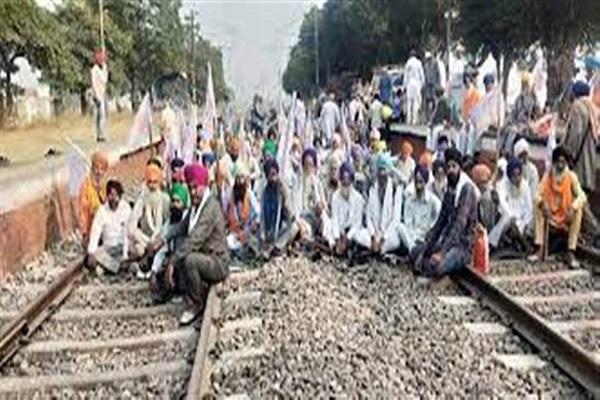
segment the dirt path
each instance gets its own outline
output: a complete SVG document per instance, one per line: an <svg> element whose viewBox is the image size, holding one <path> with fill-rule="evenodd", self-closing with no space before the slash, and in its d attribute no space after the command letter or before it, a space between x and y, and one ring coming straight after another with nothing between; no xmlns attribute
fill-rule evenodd
<svg viewBox="0 0 600 400"><path fill-rule="evenodd" d="M124 144L127 138L133 119L133 115L128 113L110 115L108 123L109 142L100 144L95 141L95 133L92 118L79 116L73 117L63 117L48 123L40 124L22 129L0 130L0 154L10 160L10 165L0 167L0 185L5 188L14 184L21 184L22 180L40 172L48 166L47 160L44 156L51 148L57 151L58 155L52 157L53 165L60 165L71 148L64 139L69 138L88 154L99 148L109 149Z"/></svg>

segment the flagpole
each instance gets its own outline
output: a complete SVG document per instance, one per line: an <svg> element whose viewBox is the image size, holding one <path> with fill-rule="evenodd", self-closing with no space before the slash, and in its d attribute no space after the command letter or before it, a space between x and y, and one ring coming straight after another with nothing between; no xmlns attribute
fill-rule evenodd
<svg viewBox="0 0 600 400"><path fill-rule="evenodd" d="M105 49L104 28L103 7L103 0L99 0L99 12L100 32L100 38L101 50L103 54L105 53Z"/></svg>

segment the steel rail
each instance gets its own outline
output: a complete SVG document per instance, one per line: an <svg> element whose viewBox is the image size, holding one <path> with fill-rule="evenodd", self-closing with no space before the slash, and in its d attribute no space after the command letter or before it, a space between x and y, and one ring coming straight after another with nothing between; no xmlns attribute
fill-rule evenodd
<svg viewBox="0 0 600 400"><path fill-rule="evenodd" d="M513 329L544 354L561 369L596 398L600 398L600 364L578 344L554 330L544 319L516 301L504 291L490 282L477 272L469 268L465 268L453 277L459 284L494 310Z"/></svg>
<svg viewBox="0 0 600 400"><path fill-rule="evenodd" d="M220 312L220 305L219 292L221 291L222 283L210 286L202 321L201 328L195 355L191 375L188 384L186 396L187 400L201 399L210 392L210 367L209 354L216 340L218 327L217 325Z"/></svg>
<svg viewBox="0 0 600 400"><path fill-rule="evenodd" d="M31 336L42 323L51 315L70 293L74 287L76 281L81 277L83 270L83 260L79 259L69 266L44 292L39 295L32 301L10 322L0 331L0 367L4 366L16 353L22 345L26 343Z"/></svg>

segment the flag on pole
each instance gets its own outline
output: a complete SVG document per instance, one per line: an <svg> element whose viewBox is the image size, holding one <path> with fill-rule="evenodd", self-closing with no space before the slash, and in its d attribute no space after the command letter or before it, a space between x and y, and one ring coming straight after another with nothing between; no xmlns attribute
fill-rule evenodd
<svg viewBox="0 0 600 400"><path fill-rule="evenodd" d="M186 164L192 163L197 143L197 117L196 106L192 104L191 110L183 129L182 135L183 137L182 142L181 157Z"/></svg>
<svg viewBox="0 0 600 400"><path fill-rule="evenodd" d="M278 135L280 136L283 135L287 128L288 124L288 118L286 118L285 112L283 104L283 99L281 99L279 103L279 106L277 122ZM289 115L291 118L291 111Z"/></svg>
<svg viewBox="0 0 600 400"><path fill-rule="evenodd" d="M148 92L144 97L142 102L135 116L133 124L130 129L127 145L128 149L136 149L145 145L149 141L152 119L152 111L150 97Z"/></svg>
<svg viewBox="0 0 600 400"><path fill-rule="evenodd" d="M80 147L75 144L68 138L65 139L70 146L70 150L66 157L66 162L68 170L68 189L70 197L75 197L78 195L80 188L88 173L91 163L87 156Z"/></svg>
<svg viewBox="0 0 600 400"><path fill-rule="evenodd" d="M313 120L311 115L309 111L306 121L305 128L303 134L303 149L305 149L313 147L314 143L314 139Z"/></svg>
<svg viewBox="0 0 600 400"><path fill-rule="evenodd" d="M345 153L345 160L351 160L351 153L352 141L346 120L347 120L348 110L346 106L342 104L341 113L341 131L343 144L343 148Z"/></svg>
<svg viewBox="0 0 600 400"><path fill-rule="evenodd" d="M558 113L552 113L551 116L550 128L549 128L546 148L545 163L545 170L547 171L551 168L552 162L552 153L557 144L556 135L556 124L558 117Z"/></svg>
<svg viewBox="0 0 600 400"><path fill-rule="evenodd" d="M280 134L278 146L277 151L277 155L276 159L280 167L280 176L285 177L286 171L288 167L290 150L293 142L294 124L293 118L286 118L287 125L284 129ZM293 92L292 99L292 107L290 111L290 116L294 115L296 103L296 92Z"/></svg>
<svg viewBox="0 0 600 400"><path fill-rule="evenodd" d="M207 85L206 97L204 106L203 117L203 129L206 133L205 139L209 140L210 139L217 134L217 110L214 89L212 74L211 64L207 63L208 72ZM223 139L222 137L219 139Z"/></svg>

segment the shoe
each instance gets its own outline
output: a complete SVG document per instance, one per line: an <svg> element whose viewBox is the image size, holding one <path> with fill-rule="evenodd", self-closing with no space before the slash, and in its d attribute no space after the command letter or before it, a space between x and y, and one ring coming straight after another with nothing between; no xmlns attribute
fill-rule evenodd
<svg viewBox="0 0 600 400"><path fill-rule="evenodd" d="M181 296L173 296L170 301L171 303L175 304L179 304L183 303L183 297Z"/></svg>
<svg viewBox="0 0 600 400"><path fill-rule="evenodd" d="M573 251L568 251L566 257L567 265L572 269L576 269L580 268L580 264L578 260L577 260Z"/></svg>
<svg viewBox="0 0 600 400"><path fill-rule="evenodd" d="M96 265L95 272L98 277L102 277L104 274L104 269L102 267L98 266L97 267Z"/></svg>
<svg viewBox="0 0 600 400"><path fill-rule="evenodd" d="M187 308L189 309L185 310L180 318L179 322L181 326L186 326L191 324L200 314L200 310L196 308Z"/></svg>

